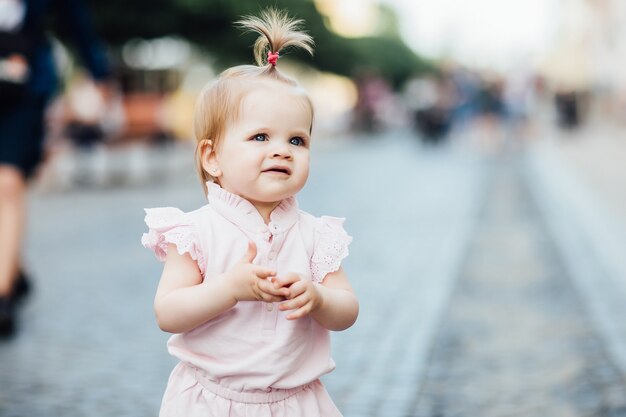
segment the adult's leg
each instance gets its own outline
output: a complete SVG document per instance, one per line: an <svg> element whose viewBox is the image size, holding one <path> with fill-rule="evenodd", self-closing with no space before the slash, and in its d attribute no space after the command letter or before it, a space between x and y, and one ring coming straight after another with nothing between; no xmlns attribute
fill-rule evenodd
<svg viewBox="0 0 626 417"><path fill-rule="evenodd" d="M0 297L9 295L18 272L20 251L24 229L26 183L23 175L19 169L7 164L0 164L0 249L0 293Z"/></svg>

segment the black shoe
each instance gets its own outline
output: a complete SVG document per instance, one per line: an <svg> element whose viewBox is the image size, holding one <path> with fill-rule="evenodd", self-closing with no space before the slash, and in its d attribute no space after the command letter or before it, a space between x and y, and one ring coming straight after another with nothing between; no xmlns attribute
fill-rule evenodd
<svg viewBox="0 0 626 417"><path fill-rule="evenodd" d="M21 270L18 272L18 276L14 284L13 289L13 297L17 300L21 299L28 295L31 291L31 287L32 287L30 278Z"/></svg>
<svg viewBox="0 0 626 417"><path fill-rule="evenodd" d="M14 334L15 330L15 317L14 300L9 296L0 296L0 338L6 338L10 337Z"/></svg>

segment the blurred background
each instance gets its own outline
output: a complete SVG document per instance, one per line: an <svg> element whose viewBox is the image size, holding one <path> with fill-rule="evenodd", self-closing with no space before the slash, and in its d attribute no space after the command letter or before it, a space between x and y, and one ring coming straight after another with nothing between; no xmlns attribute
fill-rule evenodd
<svg viewBox="0 0 626 417"><path fill-rule="evenodd" d="M229 66L252 62L253 34L242 35L232 24L240 17L273 5L303 19L316 44L314 58L296 52L281 55L279 69L297 78L311 95L316 111L311 178L299 197L300 207L314 214L347 217L346 228L355 239L345 266L362 303L359 320L353 328L333 336L337 369L323 380L344 416L626 416L626 328L621 320L626 308L626 4L619 0L394 0L153 1L89 0L95 31L106 46L114 77L106 95L82 69L63 24L52 21L50 35L62 83L46 114L45 160L31 182L24 258L34 289L20 310L18 334L0 343L0 416L155 416L173 361L166 352L167 336L156 327L151 305L162 266L140 245L145 207L176 206L188 212L205 203L194 169L191 124L195 97L204 84Z"/></svg>
<svg viewBox="0 0 626 417"><path fill-rule="evenodd" d="M317 105L317 131L322 140L330 135L359 132L373 134L393 129L412 129L417 141L440 143L470 136L478 129L484 146L498 146L507 143L556 134L576 135L589 126L620 128L626 109L626 79L621 68L626 56L625 36L621 31L624 7L612 0L518 1L502 2L483 0L464 5L451 1L347 1L317 0L276 3L302 19L317 44L314 59L296 52L283 58L283 70L298 77L307 88ZM53 34L56 61L63 74L62 90L49 110L48 171L58 183L87 180L72 177L63 154L104 145L110 148L183 144L191 140L191 115L196 94L205 82L229 66L251 62L252 34L242 35L231 25L239 16L256 12L263 5L244 1L235 6L216 1L172 1L165 4L91 1L95 29L107 45L116 83L115 95L104 100L74 60L71 43L66 42L62 25Z"/></svg>

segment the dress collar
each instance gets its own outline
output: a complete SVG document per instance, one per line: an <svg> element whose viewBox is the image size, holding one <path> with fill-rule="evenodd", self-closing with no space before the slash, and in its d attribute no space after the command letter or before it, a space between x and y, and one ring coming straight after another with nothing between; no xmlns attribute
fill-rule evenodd
<svg viewBox="0 0 626 417"><path fill-rule="evenodd" d="M274 209L270 215L270 222L267 226L262 217L254 205L247 200L240 196L223 189L217 184L210 181L206 183L207 187L207 198L211 207L221 215L236 225L247 230L258 233L270 232L275 235L283 233L290 229L295 223L298 217L298 205L295 197L290 197L281 201L278 206Z"/></svg>

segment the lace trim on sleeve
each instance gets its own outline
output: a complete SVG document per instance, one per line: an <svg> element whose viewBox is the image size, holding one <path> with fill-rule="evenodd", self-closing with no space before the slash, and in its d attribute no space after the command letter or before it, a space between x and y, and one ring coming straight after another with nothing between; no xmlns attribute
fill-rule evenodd
<svg viewBox="0 0 626 417"><path fill-rule="evenodd" d="M161 261L165 261L168 247L170 243L175 245L179 254L189 253L192 259L196 261L203 276L205 272L205 259L200 247L199 240L195 226L187 220L184 212L176 208L168 207L162 208L146 209L145 223L148 225L149 231L143 234L141 241L143 246L154 251L157 258Z"/></svg>
<svg viewBox="0 0 626 417"><path fill-rule="evenodd" d="M348 247L353 238L347 234L343 227L345 219L326 216L322 216L317 229L318 239L311 260L312 281L321 283L327 274L338 270L341 265L342 260L348 256L349 252Z"/></svg>

